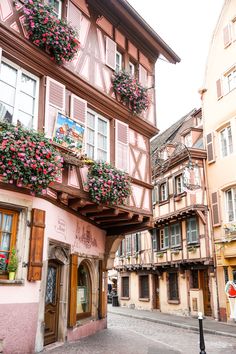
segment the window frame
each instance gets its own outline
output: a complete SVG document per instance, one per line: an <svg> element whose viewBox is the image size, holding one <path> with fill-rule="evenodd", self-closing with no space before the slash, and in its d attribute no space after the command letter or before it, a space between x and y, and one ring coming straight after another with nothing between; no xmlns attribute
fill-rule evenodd
<svg viewBox="0 0 236 354"><path fill-rule="evenodd" d="M174 185L175 195L178 195L183 193L184 192L183 183L183 176L184 175L180 174L174 177ZM180 190L178 190L179 188L179 182L176 180L180 179Z"/></svg>
<svg viewBox="0 0 236 354"><path fill-rule="evenodd" d="M147 274L141 274L143 275L139 275L139 300L149 300L150 298L150 284L149 275ZM143 279L147 279L148 287L147 285L148 293L148 294L143 293L143 289L142 284Z"/></svg>
<svg viewBox="0 0 236 354"><path fill-rule="evenodd" d="M179 281L178 272L169 272L168 275L168 302L171 303L179 303ZM173 296L173 291L172 293L173 286L170 284L173 279L172 280L170 279L174 276L175 278L175 287L174 285L176 292L175 296Z"/></svg>
<svg viewBox="0 0 236 354"><path fill-rule="evenodd" d="M219 131L219 138L220 148L221 158L224 158L233 154L233 140L232 133L231 124L226 125L224 128ZM226 153L224 156L224 151L222 142L223 132L224 132L227 131L227 135L225 136L226 140ZM229 143L229 139L228 128L230 128L231 136L231 144ZM231 146L231 150L230 148Z"/></svg>
<svg viewBox="0 0 236 354"><path fill-rule="evenodd" d="M63 4L63 0L56 0L59 4L59 10L57 15L56 11L53 11L54 16L58 19L62 19L62 14ZM54 8L54 7L51 3L50 5L50 0L46 0L47 3Z"/></svg>
<svg viewBox="0 0 236 354"><path fill-rule="evenodd" d="M86 267L87 268L89 284L89 311L82 313L77 313L77 310L76 311L76 319L77 321L82 319L90 317L92 313L92 300L93 302L92 296L93 292L92 285L92 280L89 267L86 261L82 261L78 266L77 271L78 274L79 269L82 265ZM77 296L76 299L76 309L77 309L78 301ZM77 289L79 285L78 284L79 276L77 275L78 278L77 283Z"/></svg>
<svg viewBox="0 0 236 354"><path fill-rule="evenodd" d="M169 248L170 246L170 231L169 226L166 226L160 230L160 248L161 250L165 250ZM168 233L166 235L166 229ZM169 240L168 241L168 242L165 241Z"/></svg>
<svg viewBox="0 0 236 354"><path fill-rule="evenodd" d="M236 197L236 186L234 186L230 188L226 190L225 190L224 194L225 198L225 211L227 219L227 222L231 223L236 221L236 201L234 197L234 194ZM230 212L229 208L228 193L231 192L232 196L232 212L233 218L234 219L230 220Z"/></svg>
<svg viewBox="0 0 236 354"><path fill-rule="evenodd" d="M121 71L122 71L123 67L123 54L118 50L116 50L115 63L115 72L117 73ZM119 58L119 60L116 59Z"/></svg>
<svg viewBox="0 0 236 354"><path fill-rule="evenodd" d="M3 214L11 215L13 216L12 221L11 237L10 242L10 246L9 251L2 250L0 253L9 253L10 255L11 250L16 247L17 234L18 228L19 216L19 212L15 210L4 208L0 207L0 213ZM0 275L0 279L8 279L8 272L6 271L1 271ZM0 228L0 241L2 232Z"/></svg>
<svg viewBox="0 0 236 354"><path fill-rule="evenodd" d="M132 235L126 235L125 238L126 256L130 256L132 252Z"/></svg>
<svg viewBox="0 0 236 354"><path fill-rule="evenodd" d="M181 224L179 223L172 223L174 224L170 224L170 242L171 248L173 248L180 247L181 245L181 235L182 237L181 230ZM172 228L175 227L175 232L176 230L177 224L179 228L179 233L176 233L172 234ZM179 234L179 243L176 243L176 239ZM172 242L172 241L174 237L175 241L174 245Z"/></svg>
<svg viewBox="0 0 236 354"><path fill-rule="evenodd" d="M136 73L136 67L134 63L130 61L129 62L129 74L134 77L135 77Z"/></svg>
<svg viewBox="0 0 236 354"><path fill-rule="evenodd" d="M92 145L88 143L88 129L93 129L88 126L88 118L86 113L85 130L85 137L84 141L85 147L84 149L86 154L87 154L88 158L91 158L96 161L97 160L98 140L98 119L100 119L107 123L107 158L105 162L110 162L110 120L106 118L89 108L87 108L87 113L89 113L95 117L94 132L95 136L94 137L94 157L90 157L88 154L87 147L87 145Z"/></svg>
<svg viewBox="0 0 236 354"><path fill-rule="evenodd" d="M159 188L159 200L160 202L164 202L168 200L168 190L167 181L160 183ZM164 187L163 191L162 188L162 187ZM164 195L163 193L164 191Z"/></svg>
<svg viewBox="0 0 236 354"><path fill-rule="evenodd" d="M13 125L17 124L18 117L19 113L19 93L21 92L21 88L20 86L22 74L29 77L34 80L35 80L36 84L35 90L34 105L33 120L32 129L33 129L37 130L38 126L39 101L39 92L40 78L36 76L10 60L2 56L1 60L0 61L0 73L1 71L1 64L4 63L9 66L16 70L17 70L16 78L15 95L13 108L12 123Z"/></svg>

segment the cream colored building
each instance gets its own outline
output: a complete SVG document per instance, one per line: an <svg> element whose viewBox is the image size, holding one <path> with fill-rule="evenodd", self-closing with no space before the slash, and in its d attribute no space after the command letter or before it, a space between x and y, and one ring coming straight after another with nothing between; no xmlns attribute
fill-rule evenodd
<svg viewBox="0 0 236 354"><path fill-rule="evenodd" d="M153 204L155 228L151 232L129 235L122 241L115 264L116 268L119 272L118 281L119 299L121 306L128 306L140 309L158 309L163 312L181 315L196 315L199 310L205 315L217 318L218 314L217 303L217 291L213 257L213 248L209 218L208 208L207 183L205 170L206 160L206 151L203 144L203 137L201 109L195 109L154 139L151 144L153 160L152 162L154 191L153 196Z"/></svg>
<svg viewBox="0 0 236 354"><path fill-rule="evenodd" d="M217 266L217 273L219 304L219 318L224 321L229 320L230 316L229 304L225 292L225 285L228 280L232 280L236 281L236 0L226 0L215 29L210 47L207 63L204 87L202 90L204 127L208 156L207 171L212 214L213 231L215 243L215 259Z"/></svg>

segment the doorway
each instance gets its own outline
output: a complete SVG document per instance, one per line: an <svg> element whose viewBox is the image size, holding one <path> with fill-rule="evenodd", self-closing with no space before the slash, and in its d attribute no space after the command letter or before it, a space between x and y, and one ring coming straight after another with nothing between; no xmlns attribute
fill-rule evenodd
<svg viewBox="0 0 236 354"><path fill-rule="evenodd" d="M201 290L202 288L203 294L204 310L204 314L207 316L212 316L211 300L211 296L209 288L209 281L208 270L201 270L199 271L200 285Z"/></svg>
<svg viewBox="0 0 236 354"><path fill-rule="evenodd" d="M60 289L61 267L59 263L54 260L49 260L48 264L47 281L46 285L45 304L45 314L44 318L45 324L44 341L44 345L47 345L57 341L58 339L58 327L59 311Z"/></svg>
<svg viewBox="0 0 236 354"><path fill-rule="evenodd" d="M154 301L153 308L156 309L160 310L160 304L159 287L159 275L154 275L153 288L154 295L153 297Z"/></svg>

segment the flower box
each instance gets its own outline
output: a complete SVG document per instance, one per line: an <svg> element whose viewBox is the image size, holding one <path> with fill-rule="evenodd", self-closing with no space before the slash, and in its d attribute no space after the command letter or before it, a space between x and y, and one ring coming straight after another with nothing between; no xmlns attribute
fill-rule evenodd
<svg viewBox="0 0 236 354"><path fill-rule="evenodd" d="M61 64L72 60L79 49L79 42L76 37L77 37L76 30L69 25L66 20L56 18L53 13L53 9L50 5L44 4L38 0L27 0L23 9L25 17L25 23L28 33L29 39L37 46L42 49L50 55L51 59L56 61L56 63Z"/></svg>

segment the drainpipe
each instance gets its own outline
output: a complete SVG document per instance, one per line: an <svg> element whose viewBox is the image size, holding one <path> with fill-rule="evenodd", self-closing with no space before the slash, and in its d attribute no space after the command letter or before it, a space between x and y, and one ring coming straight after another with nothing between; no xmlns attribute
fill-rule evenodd
<svg viewBox="0 0 236 354"><path fill-rule="evenodd" d="M214 238L214 234L212 224L212 219L211 210L209 210L209 211L208 216L209 225L210 233L212 244L212 252L214 264L215 272L216 285L217 305L217 314L218 320L220 319L219 300L218 280L217 268L217 264ZM211 205L209 190L208 180L206 164L206 160L204 159L203 158L204 172L205 182L206 188L207 204L209 205L209 209Z"/></svg>

